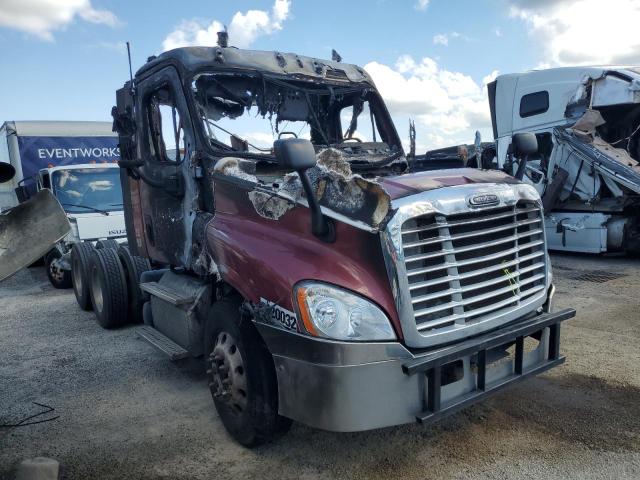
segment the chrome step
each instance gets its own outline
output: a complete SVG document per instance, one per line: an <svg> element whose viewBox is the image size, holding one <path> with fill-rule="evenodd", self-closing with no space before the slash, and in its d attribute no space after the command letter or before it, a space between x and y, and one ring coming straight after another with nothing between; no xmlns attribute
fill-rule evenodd
<svg viewBox="0 0 640 480"><path fill-rule="evenodd" d="M148 325L143 325L135 328L136 334L147 341L155 347L167 355L173 361L185 358L189 356L189 352L162 333L156 329Z"/></svg>
<svg viewBox="0 0 640 480"><path fill-rule="evenodd" d="M176 306L193 303L195 300L195 294L185 295L181 292L168 288L156 282L140 283L140 289L152 295Z"/></svg>

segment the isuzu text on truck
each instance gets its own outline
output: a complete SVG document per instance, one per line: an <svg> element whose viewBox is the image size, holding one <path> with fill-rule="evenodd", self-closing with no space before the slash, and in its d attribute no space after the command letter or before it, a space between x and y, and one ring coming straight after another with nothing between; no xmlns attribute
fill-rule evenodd
<svg viewBox="0 0 640 480"><path fill-rule="evenodd" d="M140 289L148 295L141 334L175 358L187 355L204 357L214 404L227 430L240 443L253 446L285 431L292 420L330 431L358 431L418 421L429 422L471 404L501 388L564 362L559 348L560 322L575 315L571 308L553 313L551 267L546 253L541 202L536 190L502 173L468 169L428 172L411 171L386 106L367 73L357 66L285 53L242 50L226 46L223 35L220 47L175 49L150 59L118 93L113 122L120 136L122 178L129 248L135 253L167 268L144 272ZM95 310L103 325L114 326L127 316L127 295L132 291L112 249L94 250L89 274Z"/></svg>
<svg viewBox="0 0 640 480"><path fill-rule="evenodd" d="M80 242L100 242L98 246L105 245L116 246L115 241L124 242L126 238L119 171L116 162L120 157L116 138L108 122L28 121L24 122L5 122L0 128L0 160L13 166L16 174L11 181L0 186L0 211L12 208L37 192L47 189L51 191L67 214L72 230L43 257L49 279L55 288L67 288L72 287L71 249ZM37 235L37 227L34 228L33 235Z"/></svg>

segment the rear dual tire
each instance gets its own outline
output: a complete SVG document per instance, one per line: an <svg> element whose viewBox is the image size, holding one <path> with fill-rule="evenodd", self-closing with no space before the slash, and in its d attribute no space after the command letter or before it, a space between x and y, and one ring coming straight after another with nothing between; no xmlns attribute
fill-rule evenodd
<svg viewBox="0 0 640 480"><path fill-rule="evenodd" d="M120 327L127 323L128 315L128 296L126 276L116 250L108 248L94 250L90 259L89 279L91 298L97 321L103 328L108 329Z"/></svg>
<svg viewBox="0 0 640 480"><path fill-rule="evenodd" d="M93 309L91 298L89 281L90 259L94 249L91 243L85 242L73 244L71 255L71 274L72 284L78 304L82 310L89 311Z"/></svg>
<svg viewBox="0 0 640 480"><path fill-rule="evenodd" d="M140 278L142 273L151 269L150 262L145 258L136 256L131 254L127 246L120 245L117 251L118 256L125 273L128 297L128 321L132 323L142 323L143 319L143 307L145 300L143 293L140 288Z"/></svg>
<svg viewBox="0 0 640 480"><path fill-rule="evenodd" d="M118 250L120 245L117 241L110 239L107 239L103 240L99 240L96 242L95 249L112 249L117 251Z"/></svg>

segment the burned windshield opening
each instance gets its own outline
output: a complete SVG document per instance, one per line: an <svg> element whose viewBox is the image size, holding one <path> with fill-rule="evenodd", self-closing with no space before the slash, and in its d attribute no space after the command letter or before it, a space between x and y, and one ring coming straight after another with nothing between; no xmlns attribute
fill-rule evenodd
<svg viewBox="0 0 640 480"><path fill-rule="evenodd" d="M383 159L402 150L387 113L375 89L367 83L341 85L297 80L284 80L261 75L222 73L204 73L195 77L192 84L193 94L203 128L213 150L219 153L243 153L270 157L274 140L281 136L289 135L309 139L318 149L330 147L343 149L347 155L359 153L378 156L371 161Z"/></svg>

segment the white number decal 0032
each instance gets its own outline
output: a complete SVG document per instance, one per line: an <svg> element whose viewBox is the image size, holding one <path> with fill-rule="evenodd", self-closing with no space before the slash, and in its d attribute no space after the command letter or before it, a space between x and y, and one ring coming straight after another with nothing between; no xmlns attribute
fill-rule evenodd
<svg viewBox="0 0 640 480"><path fill-rule="evenodd" d="M270 307L269 318L270 323L280 326L288 330L298 331L296 314L276 304L261 297L261 304Z"/></svg>

